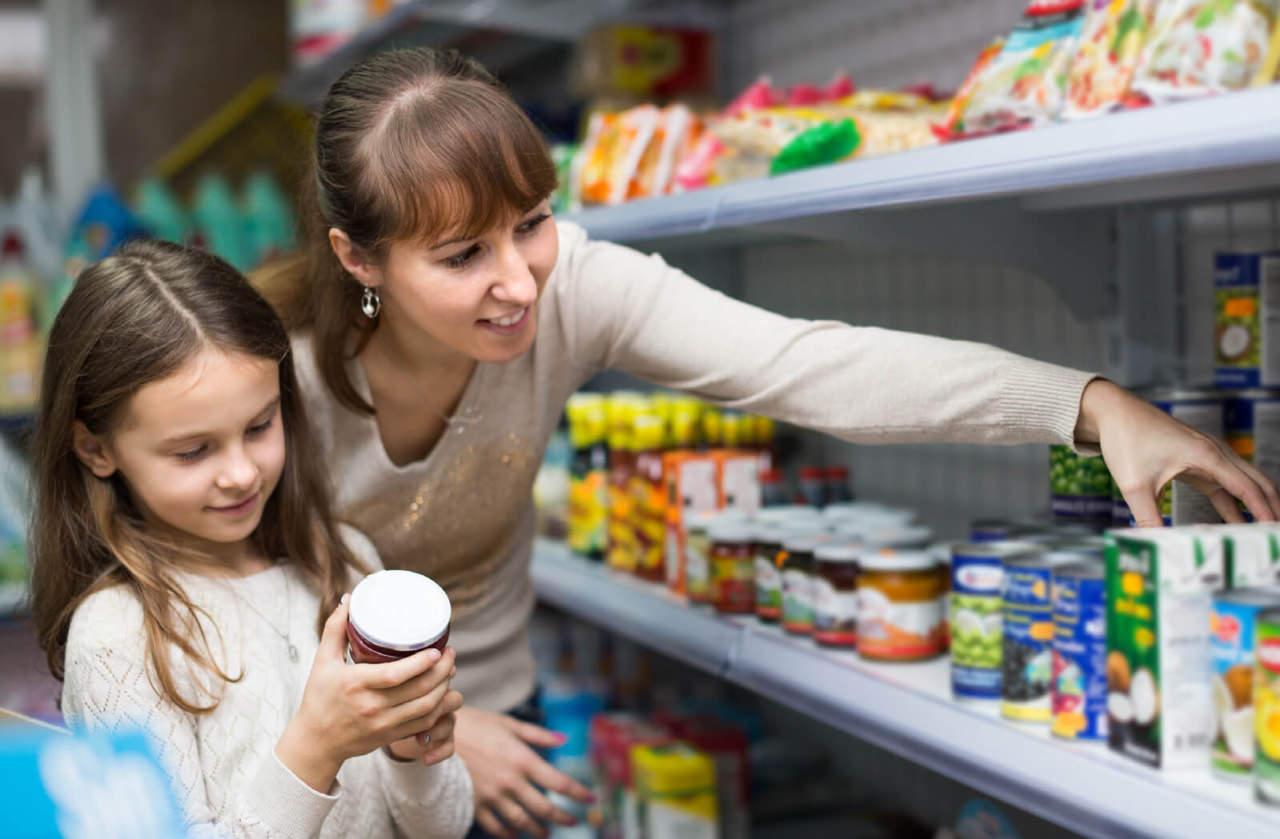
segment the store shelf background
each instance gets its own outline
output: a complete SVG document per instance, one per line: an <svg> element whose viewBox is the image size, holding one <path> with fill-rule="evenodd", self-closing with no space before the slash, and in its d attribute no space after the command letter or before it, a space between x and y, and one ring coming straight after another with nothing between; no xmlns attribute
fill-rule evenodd
<svg viewBox="0 0 1280 839"><path fill-rule="evenodd" d="M959 261L931 255L925 242L916 253L873 254L852 246L812 243L772 243L699 253L697 236L670 251L667 258L700 279L758 305L792 316L827 318L990 343L1044 360L1123 376L1116 359L1138 353L1159 379L1204 382L1212 379L1212 257L1216 249L1280 247L1280 203L1272 196L1224 202L1146 206L1137 212L1100 208L1116 224L1122 251L1117 272L1078 281L1106 301L1097 314L1079 314L1041 277L1002 265L998 251L987 261ZM827 0L797 6L778 0L750 0L732 5L727 28L731 90L738 90L765 72L778 84L825 80L836 68L846 68L863 88L930 81L944 88L959 84L982 45L1010 28L1025 5L1021 0L870 0L854 4ZM811 459L853 463L858 491L866 495L919 508L942 534L960 534L969 518L987 515L1033 515L1047 505L1047 455L1042 447L904 446L854 448L817 435L806 437L805 452ZM1111 315L1120 294L1130 295L1128 323ZM1125 239L1134 227L1151 233L1139 248ZM1148 312L1143 335L1134 334L1133 323ZM1145 284L1128 280L1135 273L1146 274Z"/></svg>

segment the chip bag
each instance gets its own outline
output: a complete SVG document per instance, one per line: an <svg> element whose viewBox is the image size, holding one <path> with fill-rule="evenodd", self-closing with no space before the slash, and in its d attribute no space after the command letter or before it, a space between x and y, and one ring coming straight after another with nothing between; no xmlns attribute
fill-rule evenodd
<svg viewBox="0 0 1280 839"><path fill-rule="evenodd" d="M1157 9L1151 35L1143 51L1133 83L1137 104L1158 104L1242 89L1250 85L1264 64L1276 14L1276 0L1164 0Z"/></svg>
<svg viewBox="0 0 1280 839"><path fill-rule="evenodd" d="M974 136L1031 127L1049 122L1059 116L1063 103L1067 76L1084 21L1084 0L1032 0L998 54L993 56L973 81L962 119L957 122L964 130L956 136Z"/></svg>
<svg viewBox="0 0 1280 839"><path fill-rule="evenodd" d="M624 202L637 188L635 184L641 161L656 132L660 118L659 110L653 105L643 105L620 113L598 112L591 116L579 156L581 166L577 175L578 197L583 204L618 204Z"/></svg>
<svg viewBox="0 0 1280 839"><path fill-rule="evenodd" d="M1063 119L1079 119L1098 115L1120 107L1128 94L1158 3L1154 0L1091 0L1090 5L1068 79Z"/></svg>

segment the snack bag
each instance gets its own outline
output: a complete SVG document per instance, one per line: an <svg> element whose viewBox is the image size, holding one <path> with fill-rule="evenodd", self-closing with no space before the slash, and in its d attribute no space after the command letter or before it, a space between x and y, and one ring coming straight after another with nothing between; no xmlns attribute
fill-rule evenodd
<svg viewBox="0 0 1280 839"><path fill-rule="evenodd" d="M600 112L591 116L580 156L583 162L579 175L581 200L583 204L620 204L638 188L634 184L641 161L656 132L660 116L658 109L651 105L643 105L621 113Z"/></svg>
<svg viewBox="0 0 1280 839"><path fill-rule="evenodd" d="M1264 86L1280 80L1280 9L1278 9L1276 22L1267 55L1253 83L1256 86Z"/></svg>
<svg viewBox="0 0 1280 839"><path fill-rule="evenodd" d="M696 142L701 129L697 118L687 106L677 104L661 110L656 130L642 157L627 200L664 195L670 193L674 180L677 161L689 153Z"/></svg>
<svg viewBox="0 0 1280 839"><path fill-rule="evenodd" d="M1027 6L1022 18L1005 42L999 54L992 58L973 84L963 118L963 137L1034 127L1057 118L1063 103L1067 76L1084 20L1084 0L1033 0Z"/></svg>
<svg viewBox="0 0 1280 839"><path fill-rule="evenodd" d="M1005 38L999 37L988 44L979 54L961 86L947 107L943 120L932 127L933 133L941 140L957 139L967 136L976 136L976 132L967 132L964 121L964 114L969 105L974 91L979 81L985 78L987 68L1003 49Z"/></svg>
<svg viewBox="0 0 1280 839"><path fill-rule="evenodd" d="M1092 0L1068 79L1063 119L1079 119L1098 115L1119 107L1127 95L1158 4L1155 0Z"/></svg>
<svg viewBox="0 0 1280 839"><path fill-rule="evenodd" d="M1141 57L1133 85L1137 104L1158 104L1242 89L1250 84L1264 64L1275 18L1276 0L1164 0L1157 9L1151 35Z"/></svg>

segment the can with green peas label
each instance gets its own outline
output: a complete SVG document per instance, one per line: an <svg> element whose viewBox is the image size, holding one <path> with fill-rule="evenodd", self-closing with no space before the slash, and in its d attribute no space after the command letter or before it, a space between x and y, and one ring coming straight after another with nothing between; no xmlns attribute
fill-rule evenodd
<svg viewBox="0 0 1280 839"><path fill-rule="evenodd" d="M1002 681L1001 667L1003 636L1002 604L1005 562L1012 558L1034 555L1040 550L1036 545L1018 542L986 542L954 545L951 552L952 582L950 618L953 695L958 699L998 701L1001 697Z"/></svg>
<svg viewBox="0 0 1280 839"><path fill-rule="evenodd" d="M1065 522L1080 522L1102 526L1110 524L1112 517L1112 479L1104 461L1099 457L1086 457L1079 455L1069 446L1055 445L1050 448L1051 511L1057 520Z"/></svg>

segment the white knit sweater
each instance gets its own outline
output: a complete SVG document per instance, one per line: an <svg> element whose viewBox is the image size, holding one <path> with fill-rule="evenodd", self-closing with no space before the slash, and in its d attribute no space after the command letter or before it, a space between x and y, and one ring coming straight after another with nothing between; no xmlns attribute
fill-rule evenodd
<svg viewBox="0 0 1280 839"><path fill-rule="evenodd" d="M203 715L188 714L161 696L149 679L140 603L120 586L94 594L74 613L68 640L63 708L68 724L103 729L142 729L151 735L187 819L197 833L263 839L270 837L461 837L467 832L473 817L473 793L469 775L458 756L433 767L394 762L379 751L346 761L328 795L315 791L289 771L275 756L274 748L297 708L318 644L316 621L320 601L291 564L283 562L250 577L226 580L182 574L183 587L195 604L207 610L214 624L203 622L221 666L230 674L243 673L243 680L225 686L216 710ZM370 542L354 530L343 528L349 547L373 568L382 567ZM174 671L188 690L210 680L179 668ZM292 662L283 633L297 646L298 660Z"/></svg>

